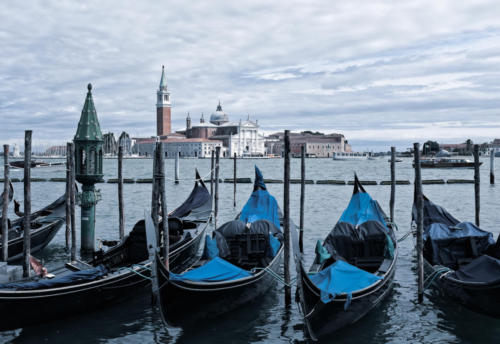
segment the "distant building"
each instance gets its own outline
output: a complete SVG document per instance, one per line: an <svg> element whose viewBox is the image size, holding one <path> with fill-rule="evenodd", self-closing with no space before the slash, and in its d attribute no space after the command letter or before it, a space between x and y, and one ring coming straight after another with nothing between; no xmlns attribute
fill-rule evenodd
<svg viewBox="0 0 500 344"><path fill-rule="evenodd" d="M178 131L177 133L183 134L188 138L201 138L222 141L225 151L224 156L234 156L235 153L238 157L265 156L264 136L259 133L259 126L257 122L251 121L249 115L246 121L230 122L229 117L222 109L219 101L215 112L210 117L210 122L205 122L203 113L201 116L199 124L192 125L189 112L186 119L186 129Z"/></svg>
<svg viewBox="0 0 500 344"><path fill-rule="evenodd" d="M118 150L118 146L115 137L113 133L110 132L103 135L103 142L104 140L103 147L103 153L106 155L111 155L113 156L117 154Z"/></svg>
<svg viewBox="0 0 500 344"><path fill-rule="evenodd" d="M124 155L131 155L134 142L130 137L128 133L124 132L122 132L119 138L119 140L118 145L123 147L123 151Z"/></svg>
<svg viewBox="0 0 500 344"><path fill-rule="evenodd" d="M290 133L290 148L292 156L300 157L301 151L301 147L305 145L305 151L306 157L328 158L333 157L333 153L342 152L350 152L351 148L343 134L328 134L305 132L299 133ZM266 153L274 155L282 156L284 147L284 133L281 132L270 135L266 138Z"/></svg>
<svg viewBox="0 0 500 344"><path fill-rule="evenodd" d="M493 149L495 153L498 152L500 152L500 139L495 138L491 143L490 145L490 149Z"/></svg>
<svg viewBox="0 0 500 344"><path fill-rule="evenodd" d="M171 133L171 107L170 92L168 91L166 78L165 75L164 66L162 66L162 73L159 88L157 92L157 105L156 103L157 111L157 136L163 136L167 135Z"/></svg>
<svg viewBox="0 0 500 344"><path fill-rule="evenodd" d="M66 146L60 145L62 146L52 146L47 149L46 148L45 155L48 156L66 156Z"/></svg>
<svg viewBox="0 0 500 344"><path fill-rule="evenodd" d="M226 154L221 141L198 138L166 137L159 140L163 143L166 158L175 158L178 151L180 157L186 157L203 158L210 157L213 150L215 151L216 147L221 147L222 150L221 155ZM137 139L136 144L138 155L145 155L149 156L153 155L156 142L156 138L143 138Z"/></svg>

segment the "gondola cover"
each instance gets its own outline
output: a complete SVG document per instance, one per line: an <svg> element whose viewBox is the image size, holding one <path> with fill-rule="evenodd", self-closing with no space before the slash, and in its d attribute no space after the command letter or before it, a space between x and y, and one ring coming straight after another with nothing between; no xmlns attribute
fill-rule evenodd
<svg viewBox="0 0 500 344"><path fill-rule="evenodd" d="M500 260L491 257L487 255L483 255L475 259L470 263L451 273L449 277L465 282L481 282L491 284L500 283Z"/></svg>
<svg viewBox="0 0 500 344"><path fill-rule="evenodd" d="M216 257L205 264L195 269L186 272L182 274L170 274L172 280L182 281L187 280L195 282L210 282L229 281L251 276L251 273L236 266L219 257Z"/></svg>
<svg viewBox="0 0 500 344"><path fill-rule="evenodd" d="M321 291L321 300L323 303L327 303L334 299L336 295L344 293L348 294L348 302L346 302L344 308L347 309L349 305L351 296L353 291L360 290L383 278L365 271L343 261L339 260L334 263L327 268L317 273L310 275L310 279Z"/></svg>

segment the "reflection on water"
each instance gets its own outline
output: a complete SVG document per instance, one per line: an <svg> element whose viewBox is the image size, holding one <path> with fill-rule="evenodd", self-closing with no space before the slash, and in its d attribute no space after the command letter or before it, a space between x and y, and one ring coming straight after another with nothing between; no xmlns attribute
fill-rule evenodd
<svg viewBox="0 0 500 344"><path fill-rule="evenodd" d="M290 310L285 309L283 285L276 285L267 295L247 306L218 318L201 321L194 326L181 329L164 327L157 311L151 305L151 296L147 294L133 298L127 303L66 318L58 321L0 334L0 342L25 343L165 343L169 342L192 343L238 343L307 342L303 332L304 326L297 304L293 302ZM439 294L430 292L422 305L416 303L416 282L413 242L409 238L400 244L394 287L390 297L357 323L336 333L331 339L336 343L498 343L500 336L500 320L482 316L442 299ZM305 258L310 263L314 257L314 247L316 240L324 238L332 228L350 199L353 187L333 185L306 185L305 232L304 236ZM308 179L335 179L352 180L353 173L357 172L360 179L381 181L390 179L389 165L386 158L371 161L342 162L325 159L310 159L306 161ZM474 186L470 184L445 185L424 185L424 192L430 199L443 206L462 221L474 221ZM114 240L118 238L117 184L98 184L103 197L97 207L96 224L96 238ZM497 186L489 186L489 163L486 159L481 170L481 227L498 235L500 229L496 225L500 217ZM140 219L150 203L151 184L124 184L126 227L129 231L135 222ZM252 184L238 184L237 207L232 207L232 183L220 185L219 223L234 218L252 191ZM413 185L397 185L395 217L399 227L398 237L402 237L410 228L411 208L413 193ZM255 163L260 167L267 179L283 179L283 160L278 159L238 161L238 177L253 177ZM168 209L178 206L190 192L193 182L185 180L176 186L173 182L173 160L166 160ZM50 183L32 183L32 208L37 209L64 193L64 183ZM64 246L64 226L54 240L40 255L49 268L67 260L69 255ZM140 160L124 159L124 178L151 178L152 160ZM473 169L431 170L423 169L423 179L473 179ZM210 159L181 159L180 170L182 179L194 178L194 167L198 168L202 176L210 172ZM388 213L390 186L366 186L366 188ZM414 180L410 158L396 165L397 179ZM294 221L298 222L300 185L291 184L291 213ZM31 176L43 178L64 177L64 169L34 169ZM105 159L105 179L116 177L116 160ZM221 178L232 178L232 160L221 160ZM283 184L268 184L269 191L282 203ZM300 160L292 159L292 178L300 178ZM15 183L15 199L22 201L22 184ZM77 209L77 225L79 226L79 213ZM290 272L296 273L293 265Z"/></svg>

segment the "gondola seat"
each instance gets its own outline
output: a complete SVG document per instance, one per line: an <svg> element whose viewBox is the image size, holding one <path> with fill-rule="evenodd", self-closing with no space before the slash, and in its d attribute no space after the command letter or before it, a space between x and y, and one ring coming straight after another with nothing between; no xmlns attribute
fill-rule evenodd
<svg viewBox="0 0 500 344"><path fill-rule="evenodd" d="M324 245L332 257L324 266L328 265L338 260L343 260L351 264L369 272L376 272L385 258L385 252L387 241L387 231L381 223L377 221L367 221L356 227L348 222L339 222L325 240Z"/></svg>
<svg viewBox="0 0 500 344"><path fill-rule="evenodd" d="M270 235L276 234L275 238L281 241L276 228L270 221L264 220L258 220L252 223L245 223L239 220L235 220L227 223L216 230L215 236L220 254L220 256L235 265L245 269L250 269L256 267L264 267L268 265L273 256L270 240Z"/></svg>

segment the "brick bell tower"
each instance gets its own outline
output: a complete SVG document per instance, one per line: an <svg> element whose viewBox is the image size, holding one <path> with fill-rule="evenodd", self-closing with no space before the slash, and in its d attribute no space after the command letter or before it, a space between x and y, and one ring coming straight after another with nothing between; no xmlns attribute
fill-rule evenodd
<svg viewBox="0 0 500 344"><path fill-rule="evenodd" d="M162 72L160 84L157 93L157 105L156 103L157 111L157 136L162 136L167 135L171 133L171 110L170 93L167 89L167 84L164 70L164 66L162 66Z"/></svg>

